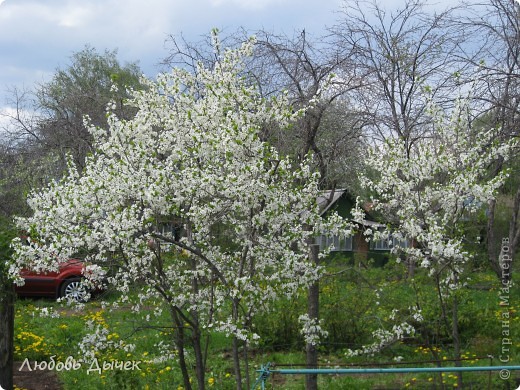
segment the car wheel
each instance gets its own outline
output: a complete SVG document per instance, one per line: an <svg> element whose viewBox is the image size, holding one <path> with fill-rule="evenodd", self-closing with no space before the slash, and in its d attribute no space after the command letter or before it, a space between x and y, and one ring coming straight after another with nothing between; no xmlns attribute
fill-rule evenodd
<svg viewBox="0 0 520 390"><path fill-rule="evenodd" d="M73 300L78 302L82 302L86 301L88 296L87 292L81 282L81 277L73 277L75 278L66 279L61 286L60 291L60 297Z"/></svg>

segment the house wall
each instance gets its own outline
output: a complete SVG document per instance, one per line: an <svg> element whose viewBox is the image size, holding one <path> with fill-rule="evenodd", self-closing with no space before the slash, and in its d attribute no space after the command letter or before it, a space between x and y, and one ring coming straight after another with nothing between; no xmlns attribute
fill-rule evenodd
<svg viewBox="0 0 520 390"><path fill-rule="evenodd" d="M338 259L340 258L347 259L348 263L357 265L368 264L368 260L373 260L375 266L382 266L387 263L390 257L390 252L388 251L371 250L369 243L365 239L361 231L354 235L352 242L352 251L333 252L328 256L331 258ZM325 214L326 216L330 211L335 211L342 217L346 219L352 219L352 215L351 211L355 205L355 199L345 192Z"/></svg>

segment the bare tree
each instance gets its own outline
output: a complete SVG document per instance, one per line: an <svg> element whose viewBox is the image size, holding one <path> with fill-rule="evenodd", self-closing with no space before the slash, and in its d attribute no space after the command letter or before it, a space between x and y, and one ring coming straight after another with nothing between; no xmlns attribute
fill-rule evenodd
<svg viewBox="0 0 520 390"><path fill-rule="evenodd" d="M501 142L511 138L518 138L520 134L520 4L514 0L484 0L486 1L466 3L468 15L458 21L472 39L468 41L464 60L476 69L471 78L475 80L477 91L475 98L482 108L480 119L484 126L497 129L497 140ZM498 237L498 231L496 217L497 202L493 199L488 205L486 236L489 263L499 278L509 281L512 275L512 264L503 264L502 241L505 237ZM512 182L517 187L511 190L510 197L511 210L507 235L509 252L508 257L513 260L520 242L520 183ZM504 168L504 161L499 159L491 169L491 176L495 175ZM519 157L512 160L517 162Z"/></svg>
<svg viewBox="0 0 520 390"><path fill-rule="evenodd" d="M358 89L354 99L359 110L363 113L365 130L380 140L390 137L399 137L405 139L410 148L416 139L423 136L424 125L428 120L425 110L425 89L433 98L449 99L454 85L453 75L460 63L455 60L454 53L458 51L458 46L462 37L449 17L454 10L449 9L438 14L428 10L427 3L420 0L407 0L402 7L391 12L382 7L379 2L370 0L345 0L341 12L342 20L330 30L338 46L344 49L344 56L349 56L358 70L364 75L365 85L363 89Z"/></svg>
<svg viewBox="0 0 520 390"><path fill-rule="evenodd" d="M313 155L321 175L323 187L333 188L340 184L345 184L344 178L330 174L332 169L337 169L338 162L342 160L344 174L352 168L353 159L348 157L358 156L361 144L361 135L360 128L356 126L357 114L350 106L349 93L362 87L364 79L351 64L349 56L340 56L335 47L322 39L319 44L309 39L305 30L291 38L284 36L277 36L263 31L257 33L257 48L251 70L266 94L287 90L294 106L305 105L321 91L325 90L313 109L308 111L291 133L279 133L274 129L269 136L280 150L296 155L302 159Z"/></svg>

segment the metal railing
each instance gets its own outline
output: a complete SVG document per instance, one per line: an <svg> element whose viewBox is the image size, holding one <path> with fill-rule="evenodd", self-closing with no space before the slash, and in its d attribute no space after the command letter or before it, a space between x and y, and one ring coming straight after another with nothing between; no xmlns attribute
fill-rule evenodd
<svg viewBox="0 0 520 390"><path fill-rule="evenodd" d="M262 390L264 390L266 382L272 374L291 375L318 375L322 374L335 375L370 374L408 373L428 373L449 372L494 371L507 372L520 370L520 366L477 366L455 367L409 367L405 368L401 367L397 368L347 368L343 369L339 368L329 368L325 369L321 368L283 369L277 369L270 363L268 363L257 370L260 374L252 388L254 390L260 385Z"/></svg>

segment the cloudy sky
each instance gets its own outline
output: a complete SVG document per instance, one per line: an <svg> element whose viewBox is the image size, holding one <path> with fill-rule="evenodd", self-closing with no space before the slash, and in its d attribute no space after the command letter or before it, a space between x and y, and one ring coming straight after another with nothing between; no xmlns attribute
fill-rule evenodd
<svg viewBox="0 0 520 390"><path fill-rule="evenodd" d="M324 32L324 25L334 25L342 0L241 0L0 0L0 107L4 106L8 88L19 87L31 88L38 82L49 80L58 67L64 68L69 64L71 54L81 50L88 44L100 51L118 49L118 57L122 62L138 61L144 73L153 78L158 70L157 63L167 55L165 40L169 34L183 34L190 40L196 40L215 27L231 32L240 26L252 29L264 28L271 31L291 33L304 28L309 32L318 35Z"/></svg>

